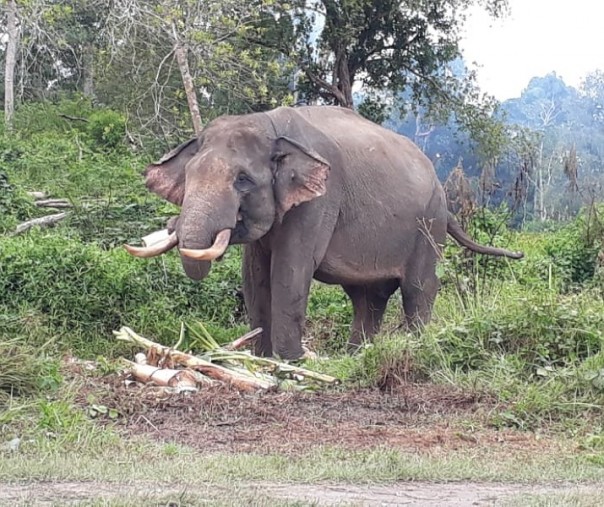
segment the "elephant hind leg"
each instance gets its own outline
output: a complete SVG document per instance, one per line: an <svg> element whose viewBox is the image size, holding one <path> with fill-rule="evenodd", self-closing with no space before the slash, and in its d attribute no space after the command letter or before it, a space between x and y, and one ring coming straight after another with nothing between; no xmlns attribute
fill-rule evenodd
<svg viewBox="0 0 604 507"><path fill-rule="evenodd" d="M435 274L426 274L421 281L417 280L414 282L408 281L402 282L401 287L405 324L410 331L414 331L420 329L431 321L433 305L439 288L439 281Z"/></svg>
<svg viewBox="0 0 604 507"><path fill-rule="evenodd" d="M398 280L391 280L378 284L374 284L367 286L342 286L352 301L354 316L349 344L349 349L352 351L356 350L366 340L371 340L375 334L379 331L384 313L389 299L399 286Z"/></svg>
<svg viewBox="0 0 604 507"><path fill-rule="evenodd" d="M436 275L436 266L441 256L441 246L446 240L446 221L433 222L424 223L417 238L415 250L410 262L403 268L404 278L400 284L402 294L404 317L404 324L411 331L419 330L431 321L433 306L441 283Z"/></svg>

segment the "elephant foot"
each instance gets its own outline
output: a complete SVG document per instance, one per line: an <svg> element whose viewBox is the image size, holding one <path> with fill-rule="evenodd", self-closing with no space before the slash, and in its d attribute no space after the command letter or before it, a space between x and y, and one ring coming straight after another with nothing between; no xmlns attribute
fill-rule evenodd
<svg viewBox="0 0 604 507"><path fill-rule="evenodd" d="M306 347L303 346L304 353L300 359L300 360L304 360L309 359L314 360L318 359L318 354L315 352L310 350Z"/></svg>

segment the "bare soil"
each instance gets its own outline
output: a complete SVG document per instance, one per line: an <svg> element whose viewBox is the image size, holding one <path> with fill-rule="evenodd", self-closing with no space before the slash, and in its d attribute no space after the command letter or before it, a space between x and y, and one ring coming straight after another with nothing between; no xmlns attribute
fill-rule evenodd
<svg viewBox="0 0 604 507"><path fill-rule="evenodd" d="M264 483L252 483L237 485L246 492L246 500L238 499L237 492L231 488L212 486L211 491L202 486L183 485L179 487L154 483L115 484L93 481L87 482L44 482L21 484L3 484L0 490L0 505L24 505L31 506L72 505L88 501L104 501L120 498L140 499L140 505L158 505L157 498L165 499L171 496L177 500L182 494L193 495L205 503L218 498L229 499L232 505L247 505L251 496L258 495L252 505L270 505L272 500L287 500L323 506L332 505L348 505L374 507L400 506L421 507L451 507L474 506L481 507L503 505L522 504L527 495L561 495L578 494L601 495L604 490L594 485L577 486L568 484L530 486L525 484L477 484L465 482L449 484L418 482L402 482L386 486L322 485L279 485ZM163 505L179 505L180 501L169 501Z"/></svg>
<svg viewBox="0 0 604 507"><path fill-rule="evenodd" d="M559 440L512 429L497 429L487 424L489 412L500 408L489 395L462 391L457 388L418 383L390 386L387 392L365 389L311 393L293 393L273 392L245 394L226 386L209 387L194 393L167 394L165 390L150 386L126 385L120 375L102 376L86 373L82 365L72 365L68 371L80 385L76 402L87 408L91 395L97 403L119 411L117 425L126 436L143 434L159 441L185 445L204 453L279 453L292 456L302 455L318 447L331 446L352 450L370 449L379 446L410 452L433 453L462 449L479 450L518 456L559 450ZM280 484L256 482L232 485L250 494L257 493L266 506L279 499L320 505L407 506L493 506L512 499L517 495L575 493L599 494L603 491L598 485L453 483L401 482L385 485ZM123 498L125 494L140 499L141 506L166 495L193 494L202 499L231 498L237 506L237 494L221 486L197 485L132 483L74 482L37 482L0 484L0 505L64 505Z"/></svg>
<svg viewBox="0 0 604 507"><path fill-rule="evenodd" d="M385 393L379 390L360 389L355 391L306 393L269 392L254 394L245 394L227 386L208 387L194 393L168 394L163 390L150 386L126 386L122 377L86 378L78 399L84 406L92 393L98 402L121 413L117 424L126 434L137 435L145 434L160 441L182 444L204 452L233 452L276 453L292 455L307 453L314 448L332 446L353 450L371 449L380 446L411 452L484 447L528 453L557 446L556 441L512 429L496 429L485 424L467 424L469 420L483 422L496 405L490 397L449 387L424 384L409 384L400 386Z"/></svg>

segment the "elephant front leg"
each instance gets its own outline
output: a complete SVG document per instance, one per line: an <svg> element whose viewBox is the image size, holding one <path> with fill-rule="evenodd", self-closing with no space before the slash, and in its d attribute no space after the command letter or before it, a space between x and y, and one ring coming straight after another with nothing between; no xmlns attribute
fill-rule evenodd
<svg viewBox="0 0 604 507"><path fill-rule="evenodd" d="M255 354L259 356L272 357L271 330L271 299L270 276L270 253L264 251L259 244L254 243L244 246L243 267L242 271L243 279L243 294L251 328L261 327L263 331L255 345Z"/></svg>
<svg viewBox="0 0 604 507"><path fill-rule="evenodd" d="M289 256L277 256L273 251L273 260L271 268L271 335L273 347L273 353L283 359L300 359L305 352L302 346L302 339L304 328L308 298L313 272L313 265L312 258L303 263Z"/></svg>

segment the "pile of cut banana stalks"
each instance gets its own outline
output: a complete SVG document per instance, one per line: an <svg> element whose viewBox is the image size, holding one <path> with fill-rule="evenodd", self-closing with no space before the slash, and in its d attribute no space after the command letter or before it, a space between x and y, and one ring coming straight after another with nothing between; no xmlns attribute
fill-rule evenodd
<svg viewBox="0 0 604 507"><path fill-rule="evenodd" d="M327 385L334 385L339 382L335 377L312 371L303 367L269 358L258 357L243 349L252 344L262 331L259 327L226 345L219 345L200 322L195 326L196 334L196 347L201 348L201 355L196 355L178 350L186 331L192 329L182 324L180 338L175 346L167 347L141 336L127 326L113 332L117 340L128 342L145 350L135 355L135 361L123 360L127 366L131 377L130 381L165 387L173 392L194 391L205 386L221 383L230 385L241 391L252 392L271 390L314 390Z"/></svg>

